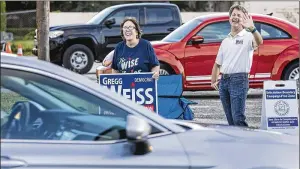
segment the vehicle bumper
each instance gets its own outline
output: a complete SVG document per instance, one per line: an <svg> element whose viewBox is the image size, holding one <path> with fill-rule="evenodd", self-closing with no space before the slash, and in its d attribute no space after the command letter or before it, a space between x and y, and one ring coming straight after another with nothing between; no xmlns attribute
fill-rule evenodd
<svg viewBox="0 0 300 169"><path fill-rule="evenodd" d="M52 63L61 64L62 64L62 57L64 49L64 45L63 38L54 38L49 40L50 54L50 60Z"/></svg>
<svg viewBox="0 0 300 169"><path fill-rule="evenodd" d="M61 64L62 62L63 49L64 49L63 43L63 39L61 38L54 38L49 40L50 56L50 62L57 64ZM33 55L38 56L38 43L36 39L34 41L34 48L32 50L32 54L35 54Z"/></svg>

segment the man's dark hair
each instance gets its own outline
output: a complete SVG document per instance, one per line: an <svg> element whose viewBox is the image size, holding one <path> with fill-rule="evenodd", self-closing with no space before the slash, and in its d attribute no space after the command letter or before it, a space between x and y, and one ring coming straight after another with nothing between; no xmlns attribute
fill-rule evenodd
<svg viewBox="0 0 300 169"><path fill-rule="evenodd" d="M136 17L126 17L123 21L120 26L121 28L121 36L123 40L125 40L123 30L123 24L124 26L125 22L130 21L135 25L135 29L137 32L137 39L140 39L142 35L142 32L140 27L136 19L134 18Z"/></svg>
<svg viewBox="0 0 300 169"><path fill-rule="evenodd" d="M229 11L229 15L230 17L234 9L236 9L243 12L245 14L249 13L248 12L243 6L239 5L234 5L230 7Z"/></svg>

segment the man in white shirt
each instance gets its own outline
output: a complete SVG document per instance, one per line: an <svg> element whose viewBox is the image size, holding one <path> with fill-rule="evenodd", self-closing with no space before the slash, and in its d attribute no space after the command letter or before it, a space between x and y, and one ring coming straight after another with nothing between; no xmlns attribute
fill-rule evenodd
<svg viewBox="0 0 300 169"><path fill-rule="evenodd" d="M97 82L99 82L99 75L102 74L111 74L112 72L112 71L111 67L114 53L114 50L112 50L104 59L102 63L102 65L98 66L96 69L96 74Z"/></svg>
<svg viewBox="0 0 300 169"><path fill-rule="evenodd" d="M249 73L252 65L253 55L254 50L261 44L263 43L263 39L255 27L251 16L249 16L245 8L239 5L233 5L229 11L229 21L231 25L231 31L228 36L228 37L223 40L219 49L219 51L213 67L212 72L211 86L217 90L219 90L220 97L227 120L229 125L248 126L246 122L245 111L245 104L249 87ZM222 75L220 82L218 80L219 73L223 74Z"/></svg>

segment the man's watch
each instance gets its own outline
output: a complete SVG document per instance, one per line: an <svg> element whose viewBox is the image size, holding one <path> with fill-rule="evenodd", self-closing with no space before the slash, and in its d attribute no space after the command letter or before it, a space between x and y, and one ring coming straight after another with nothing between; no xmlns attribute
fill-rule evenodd
<svg viewBox="0 0 300 169"><path fill-rule="evenodd" d="M248 28L246 28L246 31L253 33L257 30L256 27L252 26Z"/></svg>

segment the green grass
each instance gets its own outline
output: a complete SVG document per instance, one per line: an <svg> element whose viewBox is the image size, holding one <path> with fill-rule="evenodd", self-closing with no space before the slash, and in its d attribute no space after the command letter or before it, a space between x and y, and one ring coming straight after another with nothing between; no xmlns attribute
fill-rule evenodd
<svg viewBox="0 0 300 169"><path fill-rule="evenodd" d="M13 53L16 54L17 54L17 50L18 44L21 44L22 46L23 56L30 56L34 55L32 53L32 49L34 45L34 41L32 40L13 40L11 43L11 48Z"/></svg>
<svg viewBox="0 0 300 169"><path fill-rule="evenodd" d="M26 101L27 99L21 96L20 95L13 92L1 92L1 110L5 111L6 112L10 112L12 107L15 103L15 102L20 101Z"/></svg>
<svg viewBox="0 0 300 169"><path fill-rule="evenodd" d="M0 113L2 113L6 112L8 114L1 114L1 126L6 123L7 119L8 116L11 111L12 106L16 103L14 102L21 101L26 101L27 99L21 96L20 95L13 92L1 92L1 111L5 111Z"/></svg>
<svg viewBox="0 0 300 169"><path fill-rule="evenodd" d="M52 92L51 93L55 95L57 97L62 99L67 102L71 103L72 105L76 105L76 107L81 107L87 110L87 112L91 113L92 114L97 114L98 112L98 105L94 104L91 103L81 99L76 99L76 97L71 97L65 93L60 93L52 90ZM1 92L1 110L6 112L10 112L13 105L18 101L25 101L29 99L27 99L14 92ZM68 99L70 98L74 98L72 100Z"/></svg>

